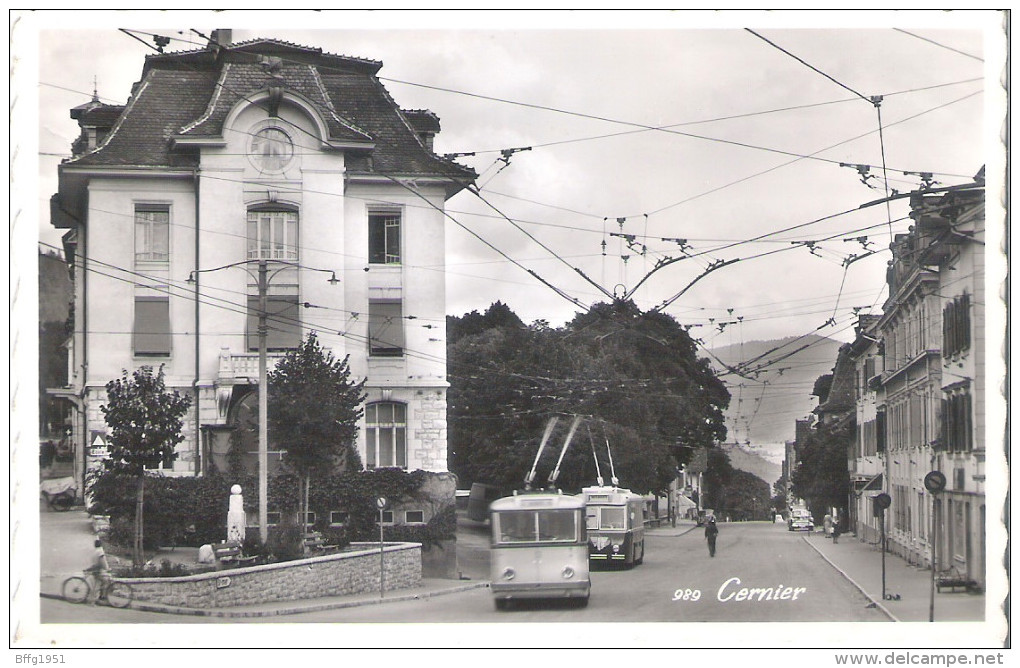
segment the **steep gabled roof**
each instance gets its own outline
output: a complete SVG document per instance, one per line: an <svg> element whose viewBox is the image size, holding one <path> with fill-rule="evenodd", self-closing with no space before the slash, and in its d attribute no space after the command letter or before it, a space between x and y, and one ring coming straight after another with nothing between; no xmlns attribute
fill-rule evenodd
<svg viewBox="0 0 1020 668"><path fill-rule="evenodd" d="M64 164L77 167L138 167L190 169L198 164L196 152L173 147L177 137L198 138L221 137L226 116L237 103L274 87L299 97L309 103L326 124L329 140L347 148L363 147L347 156L348 173L447 177L458 185L452 192L472 182L476 175L471 169L434 154L419 137L419 133L376 77L381 62L323 53L320 49L275 40L257 39L220 48L147 55L141 81L134 86L131 99L101 146ZM414 111L414 122L419 123L431 112Z"/></svg>

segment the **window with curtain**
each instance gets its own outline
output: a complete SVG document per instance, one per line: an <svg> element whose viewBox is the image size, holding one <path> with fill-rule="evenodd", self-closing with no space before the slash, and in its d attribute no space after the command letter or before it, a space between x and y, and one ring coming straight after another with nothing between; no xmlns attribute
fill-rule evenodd
<svg viewBox="0 0 1020 668"><path fill-rule="evenodd" d="M136 297L133 332L133 347L135 356L148 357L170 356L171 351L171 344L172 334L169 311L169 297Z"/></svg>
<svg viewBox="0 0 1020 668"><path fill-rule="evenodd" d="M276 260L295 261L299 260L298 215L297 211L277 205L282 208L272 208L254 207L249 210L247 216L247 258L255 260Z"/></svg>
<svg viewBox="0 0 1020 668"><path fill-rule="evenodd" d="M136 205L135 210L135 261L164 262L169 261L169 205Z"/></svg>
<svg viewBox="0 0 1020 668"><path fill-rule="evenodd" d="M366 452L365 463L367 468L392 467L407 468L406 423L406 405L401 403L387 402L369 403L365 409L366 433Z"/></svg>

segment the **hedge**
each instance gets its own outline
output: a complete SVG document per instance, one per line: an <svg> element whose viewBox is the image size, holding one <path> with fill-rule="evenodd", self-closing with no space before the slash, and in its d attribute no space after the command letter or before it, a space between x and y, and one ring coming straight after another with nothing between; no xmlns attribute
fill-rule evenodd
<svg viewBox="0 0 1020 668"><path fill-rule="evenodd" d="M309 509L316 517L314 528L322 533L329 544L345 545L353 541L371 541L379 539L377 496L386 497L394 506L414 501L432 508L431 520L424 525L397 525L384 527L384 539L421 542L426 548L454 537L456 528L454 499L434 498L427 488L431 478L440 474L418 471L408 472L396 469L348 472L312 478L309 496ZM257 477L212 473L201 477L166 477L155 475L146 478L144 508L144 537L147 550L162 546L198 546L223 540L226 535L226 517L231 487L238 483L244 491L245 510L253 514L258 508ZM136 478L110 472L100 475L88 488L92 497L91 514L110 516L111 528L109 539L114 544L131 545L137 486ZM293 475L279 475L268 480L268 508L286 515L299 513L299 480ZM269 545L261 546L249 530L246 542L246 552L253 554L270 552L272 547L284 553L293 540L285 526L271 527ZM343 511L349 515L344 527L330 526L330 511Z"/></svg>

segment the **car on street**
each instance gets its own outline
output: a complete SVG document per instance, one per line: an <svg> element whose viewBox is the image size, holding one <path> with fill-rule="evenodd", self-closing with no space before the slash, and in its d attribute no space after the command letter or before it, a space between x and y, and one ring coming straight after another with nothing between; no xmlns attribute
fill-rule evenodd
<svg viewBox="0 0 1020 668"><path fill-rule="evenodd" d="M793 510L788 520L788 531L798 531L802 530L813 531L814 527L813 517L806 511L801 511Z"/></svg>

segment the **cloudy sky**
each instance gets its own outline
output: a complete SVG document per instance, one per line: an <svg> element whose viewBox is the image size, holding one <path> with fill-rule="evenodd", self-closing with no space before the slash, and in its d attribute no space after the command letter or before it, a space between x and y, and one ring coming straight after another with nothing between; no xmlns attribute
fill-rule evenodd
<svg viewBox="0 0 1020 668"><path fill-rule="evenodd" d="M435 146L439 153L475 153L460 159L480 172L481 198L464 191L448 202L448 313L458 315L502 299L528 323L539 318L561 325L583 306L629 292L643 309L663 307L712 347L810 332L846 339L855 311L880 307L890 234L907 230L904 200L852 212L862 204L917 187L921 171L943 186L966 183L985 162L998 125L986 123L996 80L988 64L998 61L995 13L901 13L812 14L601 13L480 15L205 13L168 12L32 16L38 31L38 103L39 205L55 191L56 168L79 131L67 110L89 100L94 86L103 102L124 104L157 34L172 38L167 50L200 49L216 26L232 27L235 42L263 36L321 48L328 52L382 61L382 81L402 108L431 108L443 121ZM38 235L46 243L59 243L42 208ZM715 269L677 296L714 263L740 259ZM561 295L524 271L525 266L562 291ZM525 149L502 161L503 149ZM853 165L868 165L866 180ZM868 99L883 95L879 110Z"/></svg>
<svg viewBox="0 0 1020 668"><path fill-rule="evenodd" d="M541 318L557 326L608 294L631 294L642 309L663 308L711 348L813 332L847 341L857 312L880 311L890 236L908 229L906 200L859 209L861 205L919 187L922 171L941 187L966 183L987 163L994 184L1004 164L997 142L1005 108L999 80L1005 49L995 12L571 12L567 13L351 12L165 12L43 12L12 17L13 165L12 243L29 251L12 254L12 279L30 275L36 242L59 245L60 233L49 226L47 202L56 189L56 168L79 131L67 110L90 100L94 85L102 102L124 104L157 35L171 38L167 51L201 48L213 28L232 27L235 42L264 36L382 62L382 81L401 108L434 110L443 122L435 147L439 153L474 153L460 160L478 170L481 198L464 191L448 202L448 314L460 315L502 299L528 323ZM31 301L31 281L24 281L20 299ZM545 286L519 265L528 268L560 291Z"/></svg>

